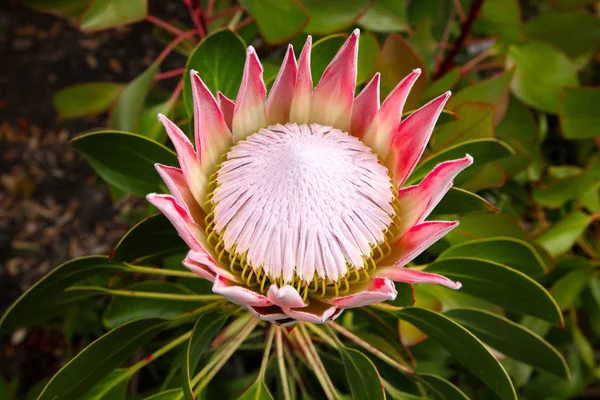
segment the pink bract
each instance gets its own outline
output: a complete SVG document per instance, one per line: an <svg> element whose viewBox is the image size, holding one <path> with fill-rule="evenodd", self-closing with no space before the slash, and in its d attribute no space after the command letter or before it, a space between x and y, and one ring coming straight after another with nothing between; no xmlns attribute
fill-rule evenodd
<svg viewBox="0 0 600 400"><path fill-rule="evenodd" d="M470 156L438 164L418 185L403 187L423 153L438 118L451 93L443 93L401 121L404 103L421 70L415 70L400 82L380 106L379 73L370 81L355 99L359 31L355 30L327 68L314 90L310 69L311 37L307 41L297 63L292 45L288 49L280 71L268 95L262 76L262 67L254 49L249 47L241 85L235 102L218 93L216 99L195 71L191 72L194 112L195 147L179 128L164 116L159 116L177 152L180 168L155 165L171 194L150 194L146 197L169 219L190 249L183 263L187 268L213 283L213 291L246 308L258 318L283 325L303 321L322 323L336 319L345 308L360 307L395 299L397 293L394 282L414 284L439 284L456 290L461 285L444 277L405 267L409 262L459 224L455 221L426 221L427 217L450 188L456 175L473 162Z"/></svg>

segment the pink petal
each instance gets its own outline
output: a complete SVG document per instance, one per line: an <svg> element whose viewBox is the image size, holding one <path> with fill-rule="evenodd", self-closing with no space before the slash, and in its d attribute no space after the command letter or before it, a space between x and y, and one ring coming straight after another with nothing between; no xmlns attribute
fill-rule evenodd
<svg viewBox="0 0 600 400"><path fill-rule="evenodd" d="M365 306L378 303L389 300L393 300L397 297L397 292L392 281L384 277L375 277L369 281L366 287L360 291L347 296L337 298L329 300L327 302L342 308L352 308Z"/></svg>
<svg viewBox="0 0 600 400"><path fill-rule="evenodd" d="M268 96L266 104L266 109L269 125L282 124L289 122L290 118L290 110L296 85L297 73L298 68L296 62L294 51L292 45L289 45L281 68Z"/></svg>
<svg viewBox="0 0 600 400"><path fill-rule="evenodd" d="M458 225L458 221L451 222L447 221L430 221L418 224L414 226L403 236L391 245L392 249L391 253L383 262L388 265L392 265L395 267L402 267L411 261L429 247Z"/></svg>
<svg viewBox="0 0 600 400"><path fill-rule="evenodd" d="M191 70L191 74L192 90L194 102L194 122L196 149L197 155L203 169L207 175L213 174L216 165L220 162L220 156L225 153L232 143L232 137L220 108L210 91L198 75L196 71Z"/></svg>
<svg viewBox="0 0 600 400"><path fill-rule="evenodd" d="M400 189L399 196L401 219L403 229L399 236L414 225L424 221L426 218L452 186L453 179L463 170L473 163L473 158L468 155L461 159L446 161L439 164L424 178L420 184Z"/></svg>
<svg viewBox="0 0 600 400"><path fill-rule="evenodd" d="M175 198L178 204L182 206L190 216L194 222L200 226L204 226L204 220L205 214L191 192L183 173L181 169L174 167L162 165L157 163L155 167L161 177L167 186L170 192Z"/></svg>
<svg viewBox="0 0 600 400"><path fill-rule="evenodd" d="M236 99L232 127L234 143L244 139L249 135L256 132L260 129L268 126L265 106L266 88L262 77L263 69L254 48L249 46L247 52L247 56L241 85Z"/></svg>
<svg viewBox="0 0 600 400"><path fill-rule="evenodd" d="M248 306L247 308L250 312L252 314L256 317L264 321L277 322L281 320L289 319L289 317L281 311L281 308L277 306L259 307Z"/></svg>
<svg viewBox="0 0 600 400"><path fill-rule="evenodd" d="M231 131L232 127L232 123L235 107L235 103L224 95L224 94L219 91L217 93L217 100L225 121L230 131Z"/></svg>
<svg viewBox="0 0 600 400"><path fill-rule="evenodd" d="M256 292L242 286L227 279L223 276L217 275L213 285L213 292L221 295L233 303L238 305L258 307L268 307L272 305L270 301L264 296Z"/></svg>
<svg viewBox="0 0 600 400"><path fill-rule="evenodd" d="M278 306L290 308L300 308L308 306L294 287L288 284L286 284L280 288L275 284L271 284L267 292L267 298L274 304Z"/></svg>
<svg viewBox="0 0 600 400"><path fill-rule="evenodd" d="M407 268L393 266L384 268L380 271L378 271L378 275L383 276L397 282L402 282L412 284L438 284L456 290L461 288L462 284L459 282L455 282L441 275L437 274L429 273Z"/></svg>
<svg viewBox="0 0 600 400"><path fill-rule="evenodd" d="M451 94L451 92L447 92L442 95L434 99L413 113L405 120L400 125L392 141L389 156L386 163L392 173L395 182L399 187L403 185L410 175L420 158L429 140L438 118Z"/></svg>
<svg viewBox="0 0 600 400"><path fill-rule="evenodd" d="M282 311L289 317L299 321L303 321L313 323L323 323L328 321L336 316L337 307L317 301L312 301L309 305L303 308L297 309L282 307Z"/></svg>
<svg viewBox="0 0 600 400"><path fill-rule="evenodd" d="M376 73L372 80L366 85L354 101L352 112L350 128L349 133L359 138L363 137L380 107L380 74Z"/></svg>
<svg viewBox="0 0 600 400"><path fill-rule="evenodd" d="M171 195L164 195L151 193L146 196L148 201L159 209L170 221L176 229L179 235L192 250L205 251L200 241L204 236L204 232L195 224L193 222L183 206Z"/></svg>
<svg viewBox="0 0 600 400"><path fill-rule="evenodd" d="M311 122L318 123L325 126L332 126L346 132L350 129L350 122L356 86L358 53L358 40L360 31L357 28L349 37L324 72L322 77L315 89L313 94L310 115Z"/></svg>
<svg viewBox="0 0 600 400"><path fill-rule="evenodd" d="M183 262L184 265L193 271L196 272L193 268L198 268L199 266L211 274L213 278L210 282L214 282L214 276L219 275L228 280L240 284L244 283L239 276L230 272L228 268L222 266L213 258L209 252L204 249L200 251L194 250L190 250Z"/></svg>
<svg viewBox="0 0 600 400"><path fill-rule="evenodd" d="M309 34L307 38L299 59L296 84L291 105L290 114L290 122L294 122L300 124L305 123L309 123L311 102L311 99L313 91L313 85L310 67L311 57L312 38Z"/></svg>
<svg viewBox="0 0 600 400"><path fill-rule="evenodd" d="M202 208L205 200L205 194L207 182L207 178L198 160L192 144L188 138L179 127L162 114L159 114L158 117L165 127L167 133L175 148L182 171L194 197Z"/></svg>
<svg viewBox="0 0 600 400"><path fill-rule="evenodd" d="M195 251L190 249L190 251L182 263L186 267L191 271L195 273L205 279L209 281L214 283L216 276L212 268L208 267L211 263L211 259L207 258L205 253L201 252L195 252L196 254L190 258L190 253Z"/></svg>
<svg viewBox="0 0 600 400"><path fill-rule="evenodd" d="M363 142L369 146L382 160L386 159L394 134L396 133L401 120L404 105L412 87L421 73L421 69L415 69L401 81L388 96L377 113L363 138Z"/></svg>

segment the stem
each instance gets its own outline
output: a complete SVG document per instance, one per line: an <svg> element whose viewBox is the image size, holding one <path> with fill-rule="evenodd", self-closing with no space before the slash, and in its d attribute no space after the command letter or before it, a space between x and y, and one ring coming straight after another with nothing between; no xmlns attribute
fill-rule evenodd
<svg viewBox="0 0 600 400"><path fill-rule="evenodd" d="M274 337L276 330L277 330L275 326L271 326L268 337L266 340L265 348L261 365L259 373L259 377L264 380L264 378L265 374L272 345Z"/></svg>
<svg viewBox="0 0 600 400"><path fill-rule="evenodd" d="M307 332L305 331L303 323L299 323L298 327L295 332L297 340L306 356L309 364L310 364L326 395L327 399L339 399L337 392L326 371Z"/></svg>
<svg viewBox="0 0 600 400"><path fill-rule="evenodd" d="M153 292L122 290L112 289L96 286L72 286L65 290L71 291L84 290L91 291L95 291L117 296L133 297L155 299L161 299L177 301L212 301L222 299L222 296L218 295L196 295L176 294Z"/></svg>
<svg viewBox="0 0 600 400"><path fill-rule="evenodd" d="M307 324L307 327L316 334L324 341L330 346L334 348L337 348L337 344L335 340L332 340L332 338L320 328L318 327L314 324Z"/></svg>
<svg viewBox="0 0 600 400"><path fill-rule="evenodd" d="M233 338L219 354L214 356L211 360L192 380L192 387L195 387L193 395L198 396L223 366L235 352L257 325L259 320L253 317L249 322L240 332L237 336Z"/></svg>
<svg viewBox="0 0 600 400"><path fill-rule="evenodd" d="M147 15L145 19L149 22L166 30L178 36L184 34L184 32L178 28L156 17L151 15Z"/></svg>
<svg viewBox="0 0 600 400"><path fill-rule="evenodd" d="M192 332L190 331L175 339L166 345L159 349L153 353L145 357L140 361L129 368L129 371L135 372L151 362L165 354L169 351L186 341L190 337Z"/></svg>
<svg viewBox="0 0 600 400"><path fill-rule="evenodd" d="M179 76L186 71L184 67L181 68L179 68L164 72L158 74L154 77L154 81L158 81L166 79L173 77Z"/></svg>
<svg viewBox="0 0 600 400"><path fill-rule="evenodd" d="M186 32L183 32L178 36L170 43L163 50L156 59L155 63L159 64L163 62L164 60L173 50L180 42L191 37L195 36L197 32L194 30L190 30Z"/></svg>
<svg viewBox="0 0 600 400"><path fill-rule="evenodd" d="M475 1L466 20L461 25L461 32L454 46L450 51L443 62L438 69L435 75L434 80L442 76L452 68L454 64L454 60L464 43L472 28L472 26L479 12L483 5L484 0L475 0Z"/></svg>
<svg viewBox="0 0 600 400"><path fill-rule="evenodd" d="M475 67L479 63L484 60L491 55L492 51L492 48L489 48L476 56L468 62L463 65L461 69L461 74L465 74Z"/></svg>
<svg viewBox="0 0 600 400"><path fill-rule="evenodd" d="M402 371L407 374L412 374L415 372L406 366L401 364L370 344L361 339L357 336L352 333L341 326L334 322L330 322L329 326L330 326L357 344L373 354L388 364Z"/></svg>
<svg viewBox="0 0 600 400"><path fill-rule="evenodd" d="M227 26L228 28L229 29L235 31L236 27L237 23L238 24L243 12L242 10L236 12L230 21Z"/></svg>
<svg viewBox="0 0 600 400"><path fill-rule="evenodd" d="M282 336L281 327L277 326L275 329L276 337L276 345L278 366L281 378L281 381L283 390L284 400L291 400L289 384L287 377L286 369L283 350Z"/></svg>
<svg viewBox="0 0 600 400"><path fill-rule="evenodd" d="M248 16L238 24L235 27L235 31L238 31L253 21L253 17L252 16Z"/></svg>
<svg viewBox="0 0 600 400"><path fill-rule="evenodd" d="M153 275L170 276L182 277L189 278L201 278L200 276L192 272L186 271L180 271L161 268L148 267L142 266L138 266L126 263L124 263L127 267L127 272L136 272Z"/></svg>
<svg viewBox="0 0 600 400"><path fill-rule="evenodd" d="M189 1L188 6L189 13L195 26L200 38L204 38L206 36L206 32L201 22L200 21L199 15L197 13L195 8L193 7L191 1L190 3Z"/></svg>
<svg viewBox="0 0 600 400"><path fill-rule="evenodd" d="M241 6L237 6L229 9L224 10L213 15L211 15L207 16L207 21L209 22L222 17L226 16L230 14L233 14L240 11L243 11L243 8Z"/></svg>
<svg viewBox="0 0 600 400"><path fill-rule="evenodd" d="M211 16L214 9L215 1L216 0L208 0L208 2L205 14L205 20L208 20Z"/></svg>
<svg viewBox="0 0 600 400"><path fill-rule="evenodd" d="M465 22L467 18L465 14L461 4L460 5L460 0L453 0L454 6L459 18L462 21L460 22Z"/></svg>
<svg viewBox="0 0 600 400"><path fill-rule="evenodd" d="M300 390L302 394L307 394L307 390L302 380L301 376L296 367L295 361L292 357L290 350L286 347L283 348L285 358L290 368L290 371L294 379L298 384ZM307 397L309 396L304 396Z"/></svg>

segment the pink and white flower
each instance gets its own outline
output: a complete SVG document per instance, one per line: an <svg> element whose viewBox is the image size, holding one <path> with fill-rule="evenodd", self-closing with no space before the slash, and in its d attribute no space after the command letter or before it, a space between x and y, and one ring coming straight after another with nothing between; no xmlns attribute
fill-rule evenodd
<svg viewBox="0 0 600 400"><path fill-rule="evenodd" d="M424 221L449 189L455 176L473 162L471 157L440 163L416 186L402 187L420 159L450 92L440 95L401 121L403 107L410 90L422 71L417 69L403 79L380 106L379 73L374 76L355 99L359 31L355 30L349 37L314 88L310 71L311 37L306 43L297 62L290 44L280 71L268 95L262 76L262 67L254 49L249 46L242 82L235 103L220 93L214 97L195 71L191 73L194 104L195 147L179 128L164 116L159 115L178 154L180 168L157 164L156 168L172 194L150 194L146 197L170 220L190 248L183 265L213 283L213 291L235 303L242 305L259 318L281 324L303 321L322 323L336 319L345 308L359 307L394 299L398 295L393 282L432 283L458 289L461 284L438 275L404 267L413 259L457 225L457 221Z"/></svg>

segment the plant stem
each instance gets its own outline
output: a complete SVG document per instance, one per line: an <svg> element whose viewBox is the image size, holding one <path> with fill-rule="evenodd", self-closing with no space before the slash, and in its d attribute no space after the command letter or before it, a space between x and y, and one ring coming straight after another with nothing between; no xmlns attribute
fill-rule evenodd
<svg viewBox="0 0 600 400"><path fill-rule="evenodd" d="M248 16L238 24L235 27L235 31L238 31L253 21L253 17L252 16Z"/></svg>
<svg viewBox="0 0 600 400"><path fill-rule="evenodd" d="M124 263L127 267L127 272L136 272L153 275L170 276L182 277L189 278L201 278L200 276L192 272L188 271L180 271L161 268L150 267L140 266Z"/></svg>
<svg viewBox="0 0 600 400"><path fill-rule="evenodd" d="M269 330L269 335L266 340L265 344L265 348L261 365L259 373L259 378L264 379L265 374L272 345L275 333L276 333L276 327L272 325Z"/></svg>
<svg viewBox="0 0 600 400"><path fill-rule="evenodd" d="M281 327L277 326L278 327L274 327L276 335L276 345L278 366L280 374L283 391L284 400L291 400L289 384L287 377L286 369L283 350L282 336Z"/></svg>
<svg viewBox="0 0 600 400"><path fill-rule="evenodd" d="M454 46L450 51L443 62L438 68L434 78L435 79L440 77L450 70L454 64L454 60L464 43L472 28L474 22L482 7L485 0L475 0L467 18L461 25L461 29L460 34Z"/></svg>
<svg viewBox="0 0 600 400"><path fill-rule="evenodd" d="M185 67L181 67L183 68L179 68L164 72L157 74L154 78L155 81L158 81L170 78L179 76L183 73L185 72Z"/></svg>
<svg viewBox="0 0 600 400"><path fill-rule="evenodd" d="M245 327L241 330L237 336L231 339L231 340L219 354L215 354L210 361L192 380L192 387L195 387L193 395L198 396L207 385L234 353L254 329L259 322L257 318L252 318Z"/></svg>
<svg viewBox="0 0 600 400"><path fill-rule="evenodd" d="M222 296L218 295L197 295L177 294L153 292L135 291L125 290L109 289L104 287L94 286L73 286L67 289L69 291L84 290L102 292L110 295L142 298L171 300L176 301L212 301L222 299Z"/></svg>
<svg viewBox="0 0 600 400"><path fill-rule="evenodd" d="M209 22L222 17L226 16L230 14L233 14L239 11L240 12L244 10L241 6L237 6L222 11L215 14L207 17L207 21Z"/></svg>
<svg viewBox="0 0 600 400"><path fill-rule="evenodd" d="M185 33L183 31L176 27L156 17L151 15L147 15L145 19L149 22L166 30L178 36L182 35Z"/></svg>
<svg viewBox="0 0 600 400"><path fill-rule="evenodd" d="M180 42L184 40L194 36L197 34L196 30L190 30L183 33L175 38L172 42L168 44L159 55L155 61L156 64L161 64L166 58Z"/></svg>
<svg viewBox="0 0 600 400"><path fill-rule="evenodd" d="M135 364L129 368L129 370L135 372L151 362L165 354L169 351L186 341L190 337L192 332L190 331L175 339L166 345L159 349L153 353L145 357L140 361Z"/></svg>

